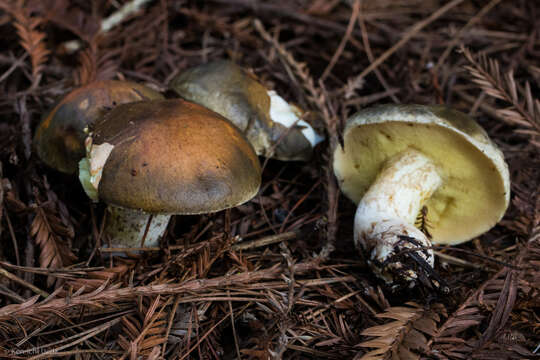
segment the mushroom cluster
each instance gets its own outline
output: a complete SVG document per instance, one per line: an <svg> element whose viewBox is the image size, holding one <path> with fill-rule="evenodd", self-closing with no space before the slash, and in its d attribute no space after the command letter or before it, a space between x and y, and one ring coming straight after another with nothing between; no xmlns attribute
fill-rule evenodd
<svg viewBox="0 0 540 360"><path fill-rule="evenodd" d="M255 195L260 185L261 171L257 155L271 156L281 160L309 160L315 145L322 139L304 119L301 109L289 104L274 92L268 90L245 71L231 62L223 60L213 62L187 70L173 80L170 86L185 100L164 100L161 94L142 85L120 81L98 81L77 89L67 95L44 119L36 130L35 142L38 155L48 165L62 172L72 173L79 169L79 179L87 195L94 201L102 201L108 203L105 235L114 247L155 246L165 230L171 214L194 214L214 212L243 203Z"/></svg>
<svg viewBox="0 0 540 360"><path fill-rule="evenodd" d="M40 123L35 134L36 153L46 164L62 172L72 173L79 169L79 179L87 195L94 201L102 201L108 204L106 224L104 232L113 247L128 247L156 246L172 214L195 214L215 212L238 205L250 199L257 193L261 180L261 171L258 159L251 145L237 127L218 114L199 105L182 100L165 100L160 93L137 83L110 80L95 82L79 88L66 95Z"/></svg>
<svg viewBox="0 0 540 360"><path fill-rule="evenodd" d="M78 164L80 182L90 199L108 203L105 232L114 247L157 246L172 214L197 214L214 212L236 206L252 198L260 188L261 170L257 155L286 160L309 160L314 148L322 139L302 117L302 111L259 83L255 78L230 61L220 60L191 68L174 78L170 85L182 98L165 100L160 93L138 84L120 81L99 81L77 89L65 97L41 122L35 134L36 151L44 162L62 172L75 173ZM434 262L432 244L459 244L486 232L501 219L509 203L509 172L502 153L478 124L464 113L442 106L402 105L383 105L363 110L348 120L343 136L344 143L334 151L334 171L344 194L357 204L354 226L354 240L358 249L365 254L374 272L389 284L437 283L437 279L432 277ZM429 228L418 229L415 223L421 213Z"/></svg>
<svg viewBox="0 0 540 360"><path fill-rule="evenodd" d="M357 248L366 254L370 265L376 274L390 284L404 281L409 285L426 280L434 264L432 244L458 244L471 239L487 231L501 219L508 205L510 192L508 169L502 153L478 124L464 113L443 106L399 105L386 105L363 110L353 116L348 120L344 134L344 147L336 149L334 155L334 170L342 190L357 206L354 225L354 238ZM422 232L414 224L423 207L427 211L429 232Z"/></svg>

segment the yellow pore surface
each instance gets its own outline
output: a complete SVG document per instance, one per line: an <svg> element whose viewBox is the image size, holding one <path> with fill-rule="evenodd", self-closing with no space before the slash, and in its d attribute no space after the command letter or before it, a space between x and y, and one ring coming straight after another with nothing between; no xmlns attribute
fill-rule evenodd
<svg viewBox="0 0 540 360"><path fill-rule="evenodd" d="M503 215L507 205L504 182L499 171L491 159L469 141L466 136L449 128L432 124L389 121L384 123L362 125L349 130L345 138L345 151L339 149L335 152L334 169L342 190L353 202L358 203L388 159L407 149L415 149L430 158L438 168L443 182L430 199L424 204L428 209L427 219L430 225L429 229L435 244L457 244L471 239L485 232L495 225Z"/></svg>

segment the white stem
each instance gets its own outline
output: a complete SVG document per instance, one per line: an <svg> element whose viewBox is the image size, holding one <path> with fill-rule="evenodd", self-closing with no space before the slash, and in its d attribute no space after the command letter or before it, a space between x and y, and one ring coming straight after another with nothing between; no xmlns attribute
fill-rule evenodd
<svg viewBox="0 0 540 360"><path fill-rule="evenodd" d="M166 229L171 215L153 215L150 220L150 214L137 210L129 209L112 206L107 206L107 221L104 233L110 238L112 247L141 247L143 238L147 227L148 221L151 220L144 242L144 247L155 247L159 245L159 238L162 236Z"/></svg>
<svg viewBox="0 0 540 360"><path fill-rule="evenodd" d="M369 254L370 264L378 275L390 283L393 279L391 275L385 270L380 265L396 253L396 246L403 248L427 247L431 246L430 240L419 230L415 226L415 221L422 206L441 184L442 180L435 165L431 160L416 150L407 150L396 155L387 162L360 202L355 215L355 245ZM415 252L433 267L434 261L433 250L429 250ZM387 264L387 269L398 269L402 267L400 263ZM405 240L403 236L413 238L418 244ZM411 271L407 273L410 278L417 278L416 274Z"/></svg>

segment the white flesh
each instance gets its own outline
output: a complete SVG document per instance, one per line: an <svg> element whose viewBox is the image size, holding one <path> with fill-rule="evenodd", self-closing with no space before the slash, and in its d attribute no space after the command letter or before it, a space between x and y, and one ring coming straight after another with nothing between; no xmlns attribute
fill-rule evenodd
<svg viewBox="0 0 540 360"><path fill-rule="evenodd" d="M270 116L273 121L281 124L288 128L295 124L303 129L300 130L304 136L310 143L312 147L314 147L325 138L316 133L309 123L303 120L299 120L299 110L289 104L274 91L270 90L268 94L270 98Z"/></svg>
<svg viewBox="0 0 540 360"><path fill-rule="evenodd" d="M99 145L92 145L92 139L89 135L85 141L87 156L79 162L79 179L86 193L93 201L98 202L98 189L100 180L101 180L103 168L114 146L108 143L104 143Z"/></svg>
<svg viewBox="0 0 540 360"><path fill-rule="evenodd" d="M383 263L395 254L395 245L402 248L431 247L431 241L419 230L415 226L415 220L422 206L442 183L436 167L431 160L416 150L406 150L390 159L381 171L358 205L355 217L355 243L357 247L362 249L370 254L370 263L376 273L388 282L393 282L392 276L376 264ZM434 263L433 250L429 249L423 252L419 251L415 252L433 267ZM413 237L419 244L415 245L403 240L400 236ZM402 264L389 262L389 268L400 268ZM408 280L416 278L415 272L408 271Z"/></svg>

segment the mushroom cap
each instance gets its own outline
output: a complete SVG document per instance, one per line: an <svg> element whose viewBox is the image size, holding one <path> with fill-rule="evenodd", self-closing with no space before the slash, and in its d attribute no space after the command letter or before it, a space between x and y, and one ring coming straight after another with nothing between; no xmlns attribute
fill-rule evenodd
<svg viewBox="0 0 540 360"><path fill-rule="evenodd" d="M36 130L34 142L38 156L49 166L65 173L76 173L79 160L85 156L84 140L86 136L84 129L93 123L109 109L118 104L149 99L162 99L163 95L145 86L127 81L106 80L97 81L76 89L69 93L44 117Z"/></svg>
<svg viewBox="0 0 540 360"><path fill-rule="evenodd" d="M384 105L363 110L348 119L344 133L344 148L338 147L334 153L334 170L342 190L353 202L358 203L388 159L409 148L419 151L432 160L438 168L439 174L443 180L442 184L425 204L428 210L427 219L430 225L429 229L434 243L445 244L457 244L471 239L487 231L501 219L509 203L510 189L509 172L502 153L490 139L487 134L473 119L462 113L444 106L402 105Z"/></svg>
<svg viewBox="0 0 540 360"><path fill-rule="evenodd" d="M242 133L230 122L218 114L199 105L178 99L172 99L124 104L116 107L95 123L92 136L93 145L111 144L113 148L104 165L98 189L99 199L109 204L126 208L139 209L151 213L174 214L194 214L215 212L238 205L251 199L258 191L261 180L261 170L257 155Z"/></svg>
<svg viewBox="0 0 540 360"><path fill-rule="evenodd" d="M253 146L257 154L283 160L308 160L312 153L312 146L303 134L299 126L289 129L282 125L273 121L270 115L271 100L267 89L252 76L231 61L225 60L217 60L188 69L174 78L169 86L184 99L200 104L218 113L228 119L244 133ZM273 155L269 151L275 143L279 143L273 150Z"/></svg>

